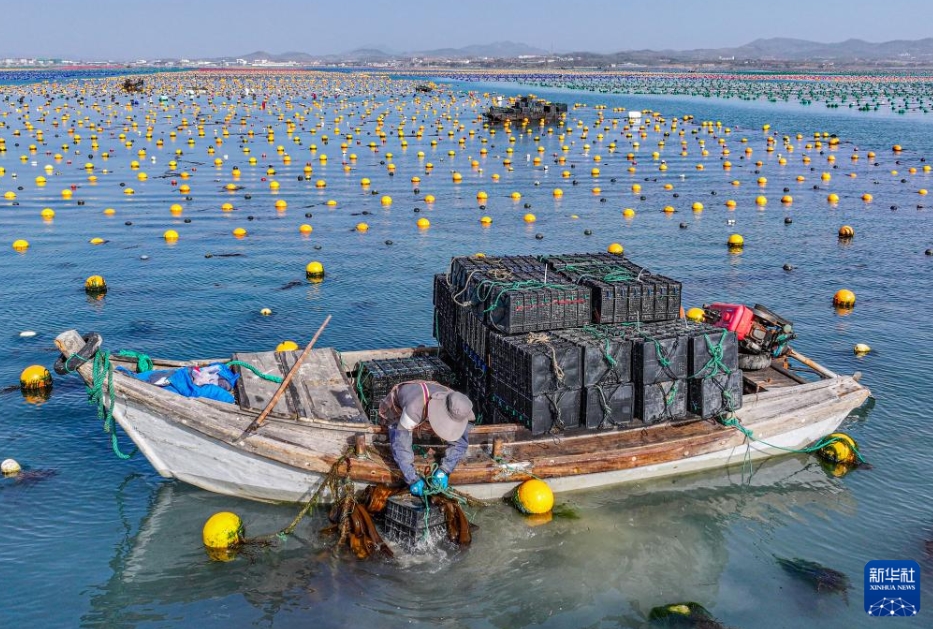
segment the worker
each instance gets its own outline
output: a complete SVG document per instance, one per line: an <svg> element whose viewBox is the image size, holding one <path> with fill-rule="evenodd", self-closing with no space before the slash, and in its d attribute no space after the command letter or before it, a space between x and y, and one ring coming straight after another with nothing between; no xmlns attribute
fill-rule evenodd
<svg viewBox="0 0 933 629"><path fill-rule="evenodd" d="M379 409L380 422L388 428L392 455L410 489L412 496L423 496L427 487L444 490L448 485L448 478L467 450L470 422L475 421L472 403L466 396L436 382L419 380L402 383L395 386L381 403ZM413 431L430 431L449 444L439 466L428 479L421 478L414 467Z"/></svg>

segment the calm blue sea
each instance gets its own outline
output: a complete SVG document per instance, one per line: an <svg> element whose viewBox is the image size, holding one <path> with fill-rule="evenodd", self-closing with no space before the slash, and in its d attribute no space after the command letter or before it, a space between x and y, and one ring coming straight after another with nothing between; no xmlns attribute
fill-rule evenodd
<svg viewBox="0 0 933 629"><path fill-rule="evenodd" d="M156 93L133 107L116 88L121 78L0 86L0 169L0 388L0 459L17 458L32 477L0 480L0 625L27 627L476 627L643 627L653 605L696 600L729 627L870 627L882 621L867 617L862 606L863 567L871 559L912 559L920 562L928 584L933 566L933 492L928 478L933 457L930 400L933 332L928 320L933 290L933 201L917 192L933 185L922 165L933 162L932 119L778 104L533 89L542 96L585 105L570 112L574 136L489 133L477 119L487 102L467 98L468 91L514 94L529 90L510 84L446 83L446 91L414 99L413 82L335 74L257 77L178 74L146 76ZM166 357L211 357L271 349L283 339L306 343L328 313L334 319L319 343L344 350L432 343L431 280L455 255L600 251L619 241L634 261L684 282L685 307L724 299L763 303L795 322L799 349L839 372L861 371L876 399L845 422L872 467L832 478L812 458L791 456L757 467L559 496L581 516L533 527L507 505L479 510L472 549L369 562L334 558L318 534L323 518L305 524L285 544L212 563L200 548L200 526L216 510L237 511L252 536L276 531L292 519L296 508L233 500L159 478L143 458L117 460L78 379L56 377L50 400L26 400L15 385L24 366L55 362L54 337L64 329L98 330L110 349L132 349ZM688 157L680 157L680 136L625 139L615 106L723 122L730 135L686 132ZM775 557L812 560L845 573L852 583L847 595L819 591L780 569ZM927 584L919 617L894 621L912 627L932 626L933 586ZM858 305L844 317L832 309L832 295L842 287L855 291ZM101 301L84 295L84 279L103 274L111 290ZM806 149L815 131L839 135L839 148ZM306 283L303 268L316 259L328 272L322 284ZM724 243L732 232L745 236L745 252L730 256ZM775 153L766 153L763 123L779 133ZM731 172L721 169L719 136L730 150ZM633 140L639 142L636 174L626 171ZM241 168L240 191L227 192L233 166ZM847 244L836 238L845 223L857 233ZM402 148L395 128L405 119L408 147ZM865 358L852 354L856 342L874 348ZM173 246L161 238L167 228L181 234ZM185 88L207 86L209 95L185 95ZM24 254L11 249L16 238L30 241ZM346 153L339 146L346 133L355 135ZM486 210L475 199L480 190L489 193ZM415 228L420 216L432 221L427 231ZM44 207L56 211L50 223L39 216ZM249 230L242 240L230 235L237 226ZM310 237L298 234L302 223L314 226ZM299 144L285 128L292 119ZM376 133L381 115L386 144Z"/></svg>

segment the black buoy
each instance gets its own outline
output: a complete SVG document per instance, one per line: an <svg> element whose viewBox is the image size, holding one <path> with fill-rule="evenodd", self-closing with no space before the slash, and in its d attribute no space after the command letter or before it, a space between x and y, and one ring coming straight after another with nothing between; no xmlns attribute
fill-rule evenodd
<svg viewBox="0 0 933 629"><path fill-rule="evenodd" d="M793 223L793 221L791 217L785 217L784 219L784 223L788 225Z"/></svg>
<svg viewBox="0 0 933 629"><path fill-rule="evenodd" d="M182 221L187 224L190 223L191 223L192 219L188 218L186 218Z"/></svg>
<svg viewBox="0 0 933 629"><path fill-rule="evenodd" d="M481 204L479 207L480 210L484 210L486 209L486 205L485 204Z"/></svg>
<svg viewBox="0 0 933 629"><path fill-rule="evenodd" d="M244 197L246 200L250 200L252 198L251 194L245 194Z"/></svg>
<svg viewBox="0 0 933 629"><path fill-rule="evenodd" d="M319 245L314 245L313 249L318 250L322 249L322 246L318 244Z"/></svg>
<svg viewBox="0 0 933 629"><path fill-rule="evenodd" d="M314 215L310 212L308 212L303 215L307 218L312 218L313 216Z"/></svg>
<svg viewBox="0 0 933 629"><path fill-rule="evenodd" d="M365 215L364 216L372 214L371 213L371 212L367 210L363 210L361 213L361 215Z"/></svg>
<svg viewBox="0 0 933 629"><path fill-rule="evenodd" d="M933 256L933 249L926 249L925 251L925 255L929 256Z"/></svg>
<svg viewBox="0 0 933 629"><path fill-rule="evenodd" d="M607 201L608 200L604 197L601 197L600 200L601 203L606 203Z"/></svg>
<svg viewBox="0 0 933 629"><path fill-rule="evenodd" d="M783 265L783 269L786 271L792 271L795 267L792 265L788 263L786 263Z"/></svg>
<svg viewBox="0 0 933 629"><path fill-rule="evenodd" d="M898 208L898 206L896 205L891 205L890 208L892 210L897 210Z"/></svg>
<svg viewBox="0 0 933 629"><path fill-rule="evenodd" d="M125 224L126 226L130 226L133 225L132 221L126 221Z"/></svg>
<svg viewBox="0 0 933 629"><path fill-rule="evenodd" d="M415 213L420 213L421 209L417 207L413 209L414 214Z"/></svg>
<svg viewBox="0 0 933 629"><path fill-rule="evenodd" d="M530 209L532 206L531 204L526 202L524 205L525 210L526 209Z"/></svg>
<svg viewBox="0 0 933 629"><path fill-rule="evenodd" d="M688 228L688 224L684 222L681 222L679 225L680 229L684 229Z"/></svg>
<svg viewBox="0 0 933 629"><path fill-rule="evenodd" d="M246 217L248 221L253 221L255 217L251 215L250 215Z"/></svg>
<svg viewBox="0 0 933 629"><path fill-rule="evenodd" d="M211 253L207 253L203 256L206 258L211 258L213 257Z"/></svg>
<svg viewBox="0 0 933 629"><path fill-rule="evenodd" d="M394 244L392 240L386 240L384 241L386 245L390 246Z"/></svg>
<svg viewBox="0 0 933 629"><path fill-rule="evenodd" d="M587 236L591 236L592 234L592 230L588 229L585 229L583 233ZM928 255L929 255L930 250L927 251Z"/></svg>
<svg viewBox="0 0 933 629"><path fill-rule="evenodd" d="M541 233L537 233L534 237L538 240L542 240L544 237L545 236Z"/></svg>

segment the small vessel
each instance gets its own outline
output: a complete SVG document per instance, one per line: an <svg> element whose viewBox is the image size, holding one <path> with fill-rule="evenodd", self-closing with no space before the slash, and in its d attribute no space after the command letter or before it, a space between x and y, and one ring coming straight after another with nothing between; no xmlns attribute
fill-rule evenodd
<svg viewBox="0 0 933 629"><path fill-rule="evenodd" d="M102 353L98 337L91 348L76 330L65 331L55 342L64 356L80 355L84 359L75 370L86 382L99 388L105 401L112 400L111 415L158 472L212 492L261 501L302 501L311 496L337 461L346 456L349 477L359 485L402 481L392 457L385 428L369 422L349 378L361 361L438 353L437 347L344 352L324 348L311 351L259 430L246 432L274 396L279 386L243 368L236 386L236 403L185 397L137 379L130 373L100 369L106 363L135 370L138 358ZM839 375L792 350L761 369L744 372L745 402L735 415L743 430L718 420L689 417L682 421L626 429L596 430L581 429L536 436L518 423L478 425L471 431L469 451L451 477L453 486L479 499L503 497L522 481L534 477L546 480L556 492L691 473L777 455L807 446L837 429L849 413L864 403L871 393L859 383L860 374ZM172 369L238 360L265 374L286 375L302 352L237 353L223 360L154 360L155 369ZM429 455L440 456L447 445L427 435L415 438L429 465ZM807 381L790 361L812 375Z"/></svg>
<svg viewBox="0 0 933 629"><path fill-rule="evenodd" d="M532 96L521 96L513 101L507 106L502 106L502 98L497 99L499 104L490 107L484 115L487 121L494 123L532 121L555 122L567 114L567 105L563 103L551 103L537 99Z"/></svg>

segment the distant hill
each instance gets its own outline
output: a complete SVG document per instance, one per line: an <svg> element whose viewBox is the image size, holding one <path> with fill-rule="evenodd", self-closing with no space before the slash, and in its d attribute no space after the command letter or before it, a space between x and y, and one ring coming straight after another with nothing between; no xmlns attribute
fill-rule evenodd
<svg viewBox="0 0 933 629"><path fill-rule="evenodd" d="M587 64L634 63L642 64L715 62L734 59L735 63L756 62L829 62L845 64L891 62L896 63L933 63L933 38L917 40L899 40L877 43L856 39L851 39L835 43L823 43L791 38L767 38L756 40L741 46L684 50L626 50L608 54L585 51L561 52L560 57L573 57L575 62ZM388 52L382 47L366 46L338 54L316 55L300 52L271 53L260 51L237 56L246 60L265 59L277 62L311 63L316 62L383 62L393 60L405 60L415 57L428 60L483 59L504 60L527 56L543 56L554 55L543 49L519 42L501 41L487 44L476 44L462 47L400 52Z"/></svg>

